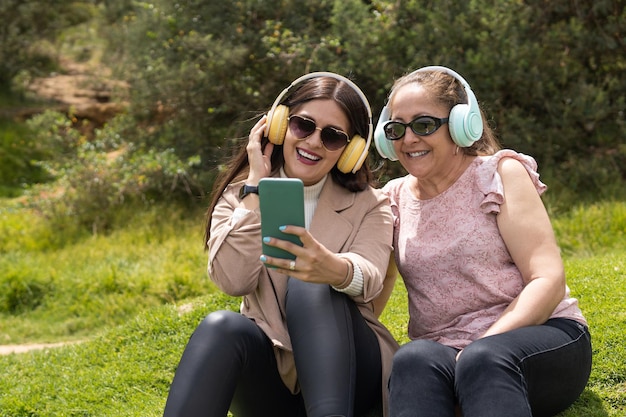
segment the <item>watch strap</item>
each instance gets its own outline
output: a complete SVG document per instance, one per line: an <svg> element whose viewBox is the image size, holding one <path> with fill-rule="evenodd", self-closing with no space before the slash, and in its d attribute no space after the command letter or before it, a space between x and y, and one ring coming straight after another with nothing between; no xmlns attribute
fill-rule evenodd
<svg viewBox="0 0 626 417"><path fill-rule="evenodd" d="M241 187L239 195L240 201L244 198L249 194L258 194L258 186L254 186L245 184Z"/></svg>

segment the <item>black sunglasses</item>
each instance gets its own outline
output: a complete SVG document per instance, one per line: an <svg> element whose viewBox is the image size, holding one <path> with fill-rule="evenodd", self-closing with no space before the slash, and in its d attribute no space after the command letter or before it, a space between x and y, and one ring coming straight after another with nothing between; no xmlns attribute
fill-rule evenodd
<svg viewBox="0 0 626 417"><path fill-rule="evenodd" d="M383 127L385 137L389 140L399 140L405 135L407 126L411 129L413 133L419 136L427 136L433 133L437 130L444 124L448 122L449 118L438 118L431 116L420 116L408 123L404 123L397 121L388 121Z"/></svg>
<svg viewBox="0 0 626 417"><path fill-rule="evenodd" d="M322 128L317 127L315 121L296 115L291 115L288 119L288 125L290 130L296 138L303 140L312 135L316 130L320 130L321 134L320 135L323 146L329 151L335 151L340 149L347 145L350 141L348 134L345 132L330 126Z"/></svg>

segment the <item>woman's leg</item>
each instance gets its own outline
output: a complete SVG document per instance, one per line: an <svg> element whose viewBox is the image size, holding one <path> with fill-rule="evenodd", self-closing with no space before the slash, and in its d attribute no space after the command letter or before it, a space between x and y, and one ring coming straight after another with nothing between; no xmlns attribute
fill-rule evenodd
<svg viewBox="0 0 626 417"><path fill-rule="evenodd" d="M456 369L456 388L464 417L500 417L504 415L508 417L545 417L552 416L567 408L577 399L584 389L588 380L591 368L591 346L589 333L585 327L574 321L566 319L551 319L545 325L521 328L505 333L477 340L465 348L459 359Z"/></svg>
<svg viewBox="0 0 626 417"><path fill-rule="evenodd" d="M364 319L353 300L346 295L342 294L336 294L348 304L351 314L356 353L356 375L355 410L354 416L361 416L366 414L376 406L382 411L382 395L383 391L382 384L382 367L381 352L377 336Z"/></svg>
<svg viewBox="0 0 626 417"><path fill-rule="evenodd" d="M454 375L455 359L457 350L429 340L415 340L402 346L394 355L389 387L389 404L391 417L455 417Z"/></svg>
<svg viewBox="0 0 626 417"><path fill-rule="evenodd" d="M236 417L295 416L304 415L301 397L292 395L282 382L278 373L271 342L255 323L242 315L229 311L218 311L208 315L195 331L188 343L183 354L171 386L164 412L164 417L225 417L230 407Z"/></svg>
<svg viewBox="0 0 626 417"><path fill-rule="evenodd" d="M344 416L349 417L367 410L378 404L382 394L380 349L374 332L369 328L352 300L345 295L337 292L327 285L307 283L291 278L289 282L286 303L287 324L292 344L299 382L306 407L308 417Z"/></svg>

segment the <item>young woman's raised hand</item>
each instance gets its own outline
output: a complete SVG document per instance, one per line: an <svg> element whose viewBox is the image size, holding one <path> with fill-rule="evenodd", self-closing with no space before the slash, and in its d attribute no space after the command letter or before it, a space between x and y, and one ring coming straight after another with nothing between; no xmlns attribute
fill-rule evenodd
<svg viewBox="0 0 626 417"><path fill-rule="evenodd" d="M249 140L246 148L248 156L250 168L248 179L246 183L250 185L257 185L260 179L269 176L271 172L271 156L274 145L270 142L262 150L261 143L267 120L265 114L254 126L250 131Z"/></svg>

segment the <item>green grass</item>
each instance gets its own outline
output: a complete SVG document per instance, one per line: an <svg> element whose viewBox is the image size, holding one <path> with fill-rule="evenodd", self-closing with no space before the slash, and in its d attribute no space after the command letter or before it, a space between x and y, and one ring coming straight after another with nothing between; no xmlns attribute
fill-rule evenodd
<svg viewBox="0 0 626 417"><path fill-rule="evenodd" d="M168 387L175 367L190 334L201 318L216 306L235 309L235 303L231 300L215 295L191 301L195 307L188 314L179 314L173 304L151 308L128 321L125 325L117 327L88 342L59 349L0 357L0 361L4 374L0 382L0 390L3 394L0 404L0 417L81 416L105 417L134 416L140 417L157 416L162 412Z"/></svg>
<svg viewBox="0 0 626 417"><path fill-rule="evenodd" d="M106 235L91 236L69 224L51 226L32 212L13 203L0 208L0 344L81 339L96 334L101 330L121 324L148 308L211 292L214 286L206 276L206 259L202 247L202 213L189 214L177 209L167 210L162 207L118 213L119 222L126 226Z"/></svg>
<svg viewBox="0 0 626 417"><path fill-rule="evenodd" d="M0 205L0 279L5 309L0 315L0 334L6 343L81 339L82 343L59 348L0 357L3 376L0 380L0 417L89 416L127 416L148 417L161 415L173 373L186 343L197 324L208 312L224 308L237 310L239 300L217 293L205 277L206 256L201 247L202 215L161 207L130 215L126 227L105 236L88 236L74 230L51 230L32 213L22 210L10 200ZM626 413L626 349L623 344L626 325L626 302L624 289L626 284L626 204L616 202L576 208L553 221L557 236L563 247L568 283L590 324L594 349L594 362L590 383L580 399L559 417L623 417ZM381 319L402 344L406 341L406 292L400 280ZM18 297L16 288L27 288L40 299L36 304L27 296ZM14 311L7 311L6 288L14 288Z"/></svg>

